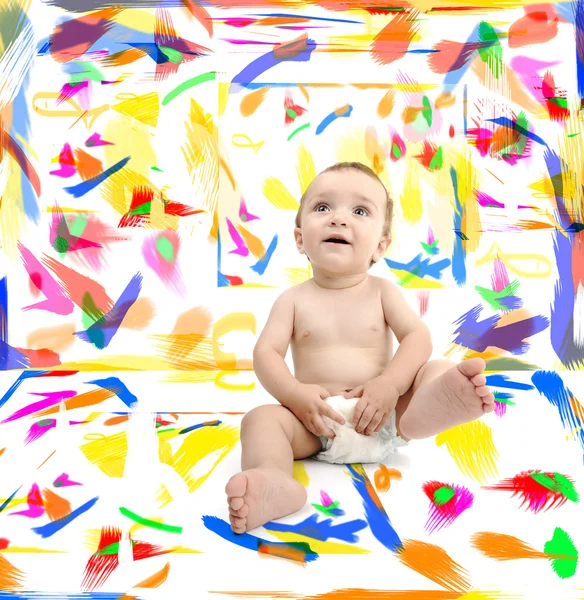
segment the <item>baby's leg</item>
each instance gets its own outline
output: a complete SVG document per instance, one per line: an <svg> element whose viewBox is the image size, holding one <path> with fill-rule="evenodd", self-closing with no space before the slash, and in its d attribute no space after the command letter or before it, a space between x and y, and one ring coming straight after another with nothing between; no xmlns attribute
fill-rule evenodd
<svg viewBox="0 0 584 600"><path fill-rule="evenodd" d="M287 408L277 405L266 405L255 408L245 415L241 423L242 471L230 479L225 488L228 498L231 525L234 533L243 533L260 526L267 522L295 512L305 504L307 496L304 487L292 478L294 459L306 458L321 450L321 443L318 437L308 431L297 417Z"/></svg>
<svg viewBox="0 0 584 600"><path fill-rule="evenodd" d="M430 361L420 369L412 387L400 400L396 409L396 416L399 434L408 439L420 439L432 436L456 426L476 419L494 409L494 396L486 385L486 378L483 372L486 365L482 358L474 358L457 364L451 361L443 360Z"/></svg>

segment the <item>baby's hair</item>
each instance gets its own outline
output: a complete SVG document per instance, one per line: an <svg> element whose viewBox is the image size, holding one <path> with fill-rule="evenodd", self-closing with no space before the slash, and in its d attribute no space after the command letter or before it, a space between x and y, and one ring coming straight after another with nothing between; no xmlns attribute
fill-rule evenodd
<svg viewBox="0 0 584 600"><path fill-rule="evenodd" d="M383 237L390 234L393 215L393 201L388 192L385 186L373 169L360 162L338 162L324 169L319 175L328 172L336 172L351 169L359 171L369 176L379 182L382 186L386 195L385 217L382 232ZM300 228L301 224L301 213L310 184L303 194L300 200L300 205L296 216L295 223L296 227ZM375 263L372 259L369 266L370 267Z"/></svg>

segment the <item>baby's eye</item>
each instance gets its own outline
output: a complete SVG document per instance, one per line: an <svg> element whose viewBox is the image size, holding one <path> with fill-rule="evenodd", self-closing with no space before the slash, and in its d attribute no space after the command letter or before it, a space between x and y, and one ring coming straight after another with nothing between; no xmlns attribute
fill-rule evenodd
<svg viewBox="0 0 584 600"><path fill-rule="evenodd" d="M315 209L318 213L319 209L319 208L327 206L324 204L320 204L316 206Z"/></svg>
<svg viewBox="0 0 584 600"><path fill-rule="evenodd" d="M361 207L357 208L356 210L362 211L366 214L367 214L367 210Z"/></svg>

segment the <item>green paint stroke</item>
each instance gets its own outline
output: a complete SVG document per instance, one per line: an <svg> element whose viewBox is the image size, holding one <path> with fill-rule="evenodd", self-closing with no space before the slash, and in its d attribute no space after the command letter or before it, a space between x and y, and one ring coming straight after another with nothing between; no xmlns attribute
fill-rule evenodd
<svg viewBox="0 0 584 600"><path fill-rule="evenodd" d="M292 109L291 108L287 108L286 111L287 115L291 118L294 119L297 117L297 113Z"/></svg>
<svg viewBox="0 0 584 600"><path fill-rule="evenodd" d="M175 49L168 47L162 46L158 46L160 50L167 58L171 63L175 64L179 64L183 62L184 58L183 53Z"/></svg>
<svg viewBox="0 0 584 600"><path fill-rule="evenodd" d="M497 311L502 310L506 312L511 312L505 305L500 302L502 298L515 295L516 292L519 286L519 280L515 280L498 292L491 289L482 287L477 285L475 289L479 294L489 305L493 310Z"/></svg>
<svg viewBox="0 0 584 600"><path fill-rule="evenodd" d="M555 472L553 474L553 479L544 473L538 472L533 472L529 474L537 483L555 493L560 493L568 499L576 503L579 502L579 495L571 481L559 473Z"/></svg>
<svg viewBox="0 0 584 600"><path fill-rule="evenodd" d="M158 522L141 517L135 513L124 507L119 508L121 514L140 524L144 526L163 531L173 533L182 534L183 528L179 526L166 525Z"/></svg>
<svg viewBox="0 0 584 600"><path fill-rule="evenodd" d="M175 259L175 255L174 248L169 239L162 235L157 238L155 245L158 252L162 259L169 263L173 263Z"/></svg>
<svg viewBox="0 0 584 600"><path fill-rule="evenodd" d="M70 226L69 225L69 230L72 236L78 237L82 236L86 228L88 221L88 217L85 215L77 215L73 220Z"/></svg>
<svg viewBox="0 0 584 600"><path fill-rule="evenodd" d="M560 578L565 579L573 576L576 571L578 560L578 552L571 538L567 532L558 527L554 531L553 538L544 544L544 552L550 556L549 559L553 569Z"/></svg>
<svg viewBox="0 0 584 600"><path fill-rule="evenodd" d="M516 406L516 403L512 401L512 400L508 398L502 397L503 392L494 392L493 394L496 401L502 404L505 404L511 406Z"/></svg>
<svg viewBox="0 0 584 600"><path fill-rule="evenodd" d="M178 86L166 95L162 101L163 106L167 104L183 92L188 89L202 83L216 79L216 71L211 71L189 79Z"/></svg>
<svg viewBox="0 0 584 600"><path fill-rule="evenodd" d="M479 40L485 47L478 47L478 53L483 62L486 62L494 77L498 79L502 72L502 48L495 30L488 22L482 21L479 25Z"/></svg>
<svg viewBox="0 0 584 600"><path fill-rule="evenodd" d="M437 489L436 489L433 495L433 499L436 506L441 506L449 502L456 494L455 490L449 486L443 486Z"/></svg>
<svg viewBox="0 0 584 600"><path fill-rule="evenodd" d="M523 155L527 142L527 136L523 132L528 131L529 123L525 114L522 110L518 115L516 122L517 126L516 131L519 131L519 137L515 145L515 151L518 156Z"/></svg>
<svg viewBox="0 0 584 600"><path fill-rule="evenodd" d="M391 152L393 157L397 159L399 159L401 156L401 150L398 144L394 143L393 142Z"/></svg>
<svg viewBox="0 0 584 600"><path fill-rule="evenodd" d="M443 164L443 160L442 147L440 146L432 158L429 165L429 170L437 170L441 168Z"/></svg>
<svg viewBox="0 0 584 600"><path fill-rule="evenodd" d="M291 133L287 139L287 141L290 141L294 135L306 128L310 127L310 123L303 124L305 125L300 126Z"/></svg>
<svg viewBox="0 0 584 600"><path fill-rule="evenodd" d="M423 104L422 115L426 122L429 128L432 126L432 108L429 100L427 96L423 96L422 103Z"/></svg>

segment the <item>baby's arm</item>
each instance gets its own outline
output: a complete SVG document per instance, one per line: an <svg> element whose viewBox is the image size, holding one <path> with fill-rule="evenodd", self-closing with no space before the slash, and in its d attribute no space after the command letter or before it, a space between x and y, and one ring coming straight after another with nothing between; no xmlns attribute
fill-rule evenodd
<svg viewBox="0 0 584 600"><path fill-rule="evenodd" d="M293 332L294 320L294 296L293 287L284 292L276 299L264 328L256 343L253 353L253 365L255 373L263 387L277 400L283 405L293 410L289 405L292 400L292 392L299 383L297 379L292 375L285 362L285 358Z"/></svg>
<svg viewBox="0 0 584 600"><path fill-rule="evenodd" d="M432 353L432 343L429 330L422 320L408 304L396 285L385 279L381 279L382 301L385 320L395 335L399 343L399 347L389 365L381 374L389 378L401 396L409 390L419 370L429 359Z"/></svg>

